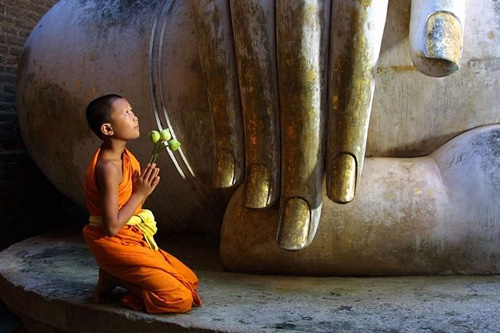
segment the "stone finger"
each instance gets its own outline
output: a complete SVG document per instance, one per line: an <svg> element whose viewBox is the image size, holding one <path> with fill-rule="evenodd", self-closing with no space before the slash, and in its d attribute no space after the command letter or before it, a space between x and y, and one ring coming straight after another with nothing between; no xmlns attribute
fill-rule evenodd
<svg viewBox="0 0 500 333"><path fill-rule="evenodd" d="M191 0L191 6L194 15L198 40L198 53L207 89L207 96L213 120L216 155L213 182L215 188L229 188L239 184L243 177L244 159L244 146L243 127L235 60L234 59L234 48L229 7L227 1L218 0L210 2Z"/></svg>
<svg viewBox="0 0 500 333"><path fill-rule="evenodd" d="M410 37L409 35L411 56L414 64L423 74L434 77L442 77L451 74L459 69L462 55L464 29L466 6L466 0L458 0L454 1L442 0L412 0L410 24Z"/></svg>
<svg viewBox="0 0 500 333"><path fill-rule="evenodd" d="M277 239L279 247L289 250L301 250L310 244L314 237L320 220L322 200L322 189L324 173L324 134L326 95L326 80L328 33L330 10L330 1L312 0L295 1L279 0L276 5L277 52L280 104L282 149L280 223Z"/></svg>
<svg viewBox="0 0 500 333"><path fill-rule="evenodd" d="M267 1L247 1L235 0L230 2L232 23L235 43L235 50L241 98L245 137L246 165L245 196L244 205L248 208L264 208L272 206L276 201L279 195L280 140L277 89L274 17L274 3Z"/></svg>
<svg viewBox="0 0 500 333"><path fill-rule="evenodd" d="M356 187L360 177L364 159L368 129L374 90L376 66L380 50L388 4L387 0L376 1L346 0L332 2L332 14L330 54L329 85L330 89L327 160L326 178L327 194L330 199L338 203L348 203L354 199Z"/></svg>

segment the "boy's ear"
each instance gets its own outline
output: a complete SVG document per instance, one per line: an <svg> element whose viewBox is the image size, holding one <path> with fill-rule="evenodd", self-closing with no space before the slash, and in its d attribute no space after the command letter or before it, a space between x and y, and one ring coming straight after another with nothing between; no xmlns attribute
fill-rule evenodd
<svg viewBox="0 0 500 333"><path fill-rule="evenodd" d="M103 123L100 128L102 133L106 136L112 136L114 133L113 129L110 123Z"/></svg>

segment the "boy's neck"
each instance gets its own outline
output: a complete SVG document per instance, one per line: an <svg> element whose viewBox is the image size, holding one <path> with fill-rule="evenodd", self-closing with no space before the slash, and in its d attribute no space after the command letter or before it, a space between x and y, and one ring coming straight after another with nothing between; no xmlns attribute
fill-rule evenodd
<svg viewBox="0 0 500 333"><path fill-rule="evenodd" d="M116 159L121 159L121 156L125 148L126 144L126 142L117 140L109 139L105 139L104 141L103 139L103 143L101 146L101 151L105 151L109 158Z"/></svg>

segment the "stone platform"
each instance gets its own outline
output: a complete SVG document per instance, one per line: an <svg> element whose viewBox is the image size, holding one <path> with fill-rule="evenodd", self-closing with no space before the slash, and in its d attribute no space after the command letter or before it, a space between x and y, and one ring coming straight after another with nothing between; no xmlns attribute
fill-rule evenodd
<svg viewBox="0 0 500 333"><path fill-rule="evenodd" d="M94 305L90 299L97 276L97 268L79 232L65 230L42 235L18 243L0 253L0 297L8 307L21 317L30 332L187 332L445 332L500 332L500 276L454 276L355 278L246 275L225 272L221 267L217 248L201 241L158 238L160 245L192 267L200 279L200 293L205 305L182 315L151 315L122 308L117 300L104 305Z"/></svg>

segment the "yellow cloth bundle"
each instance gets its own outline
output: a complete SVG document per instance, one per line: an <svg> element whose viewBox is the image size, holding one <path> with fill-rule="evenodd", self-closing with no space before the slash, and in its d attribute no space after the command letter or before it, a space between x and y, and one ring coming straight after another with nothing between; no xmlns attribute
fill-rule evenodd
<svg viewBox="0 0 500 333"><path fill-rule="evenodd" d="M143 232L144 239L151 249L158 251L158 247L154 239L154 235L156 234L157 230L156 222L153 213L149 210L143 208L140 212L132 216L126 224L129 225L136 226ZM102 216L90 216L89 221L92 226L98 227L102 227Z"/></svg>

